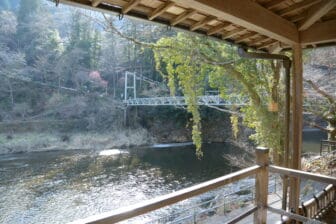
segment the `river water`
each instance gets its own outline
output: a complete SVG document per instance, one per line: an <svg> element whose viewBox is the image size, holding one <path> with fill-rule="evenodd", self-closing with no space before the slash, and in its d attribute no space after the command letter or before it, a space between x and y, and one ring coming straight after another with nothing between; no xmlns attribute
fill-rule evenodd
<svg viewBox="0 0 336 224"><path fill-rule="evenodd" d="M142 201L230 173L238 169L230 165L229 161L223 155L227 154L244 155L243 151L234 146L228 144L208 144L203 147L204 157L200 160L195 157L195 152L192 145L180 145L173 147L167 147L161 144L154 147L134 148L125 150L99 151L80 150L74 151L55 151L0 155L0 223L64 223L115 209ZM305 141L306 146L310 146L309 142ZM320 140L315 139L314 144ZM307 138L311 141L311 135Z"/></svg>

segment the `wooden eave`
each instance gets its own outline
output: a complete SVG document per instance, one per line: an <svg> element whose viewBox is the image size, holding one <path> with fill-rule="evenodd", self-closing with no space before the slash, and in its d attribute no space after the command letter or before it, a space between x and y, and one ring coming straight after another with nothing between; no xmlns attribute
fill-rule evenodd
<svg viewBox="0 0 336 224"><path fill-rule="evenodd" d="M243 0L239 1L235 0L59 0L60 3L68 4L106 12L110 12L142 19L175 27L216 38L240 45L265 51L270 51L276 47L280 46L284 49L291 49L294 44L301 44L302 48L311 47L315 47L327 45L334 45L336 42L336 0Z"/></svg>

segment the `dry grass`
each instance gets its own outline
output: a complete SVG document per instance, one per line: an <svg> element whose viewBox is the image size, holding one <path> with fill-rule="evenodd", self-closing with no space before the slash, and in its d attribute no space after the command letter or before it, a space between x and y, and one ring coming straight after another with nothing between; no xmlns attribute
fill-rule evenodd
<svg viewBox="0 0 336 224"><path fill-rule="evenodd" d="M6 134L0 134L0 154L21 152L44 151L54 150L87 149L107 149L151 144L155 142L145 129L134 129L130 130L124 130L101 133L94 132L74 133L65 135L58 133L37 133L33 132L27 133L21 133L15 134L9 138Z"/></svg>

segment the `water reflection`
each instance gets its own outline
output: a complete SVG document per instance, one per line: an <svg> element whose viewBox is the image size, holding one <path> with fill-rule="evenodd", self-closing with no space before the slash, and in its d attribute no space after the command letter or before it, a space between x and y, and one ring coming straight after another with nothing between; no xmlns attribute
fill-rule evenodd
<svg viewBox="0 0 336 224"><path fill-rule="evenodd" d="M129 149L127 153L113 153L109 155L101 155L95 151L60 151L6 155L0 156L0 223L48 223L52 222L57 223L62 223L106 211L122 206L128 205L176 190L226 174L237 169L230 166L228 161L221 155L228 153L244 153L238 149L228 144L214 144L205 146L203 160L196 159L194 147L190 146L183 146L176 148L145 148Z"/></svg>
<svg viewBox="0 0 336 224"><path fill-rule="evenodd" d="M95 151L59 151L2 155L0 157L0 223L63 223L139 202L144 200L227 174L236 170L222 155L227 154L244 154L244 152L229 144L212 144L204 146L204 157L200 160L196 158L194 148L189 145L180 145L176 148L168 147L162 147L136 148L125 151L106 151L102 153ZM319 140L325 136L319 130L304 131L304 151L319 151Z"/></svg>
<svg viewBox="0 0 336 224"><path fill-rule="evenodd" d="M318 129L314 129L310 128L311 129L304 129L303 134L303 142L302 151L305 152L319 152L320 148L320 141L326 139L327 139L327 134Z"/></svg>

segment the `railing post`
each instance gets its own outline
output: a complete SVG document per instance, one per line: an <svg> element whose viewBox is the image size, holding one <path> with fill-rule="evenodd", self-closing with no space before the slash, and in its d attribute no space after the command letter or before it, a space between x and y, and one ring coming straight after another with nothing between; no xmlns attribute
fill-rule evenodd
<svg viewBox="0 0 336 224"><path fill-rule="evenodd" d="M262 169L256 174L255 191L255 203L258 208L258 209L254 214L254 223L257 224L266 224L267 220L267 209L268 189L268 185L269 179L268 177L269 173L268 169L269 161L269 149L264 147L257 147L256 152L256 164L262 166Z"/></svg>

